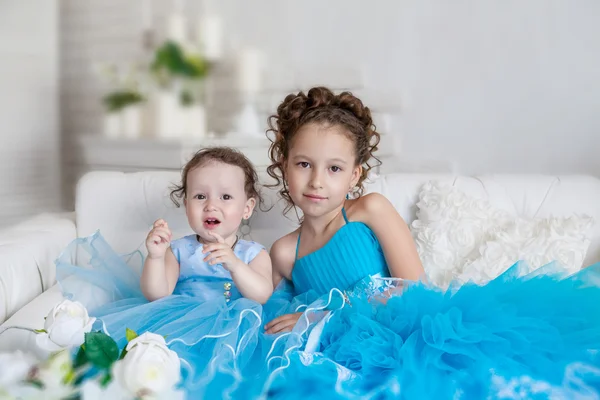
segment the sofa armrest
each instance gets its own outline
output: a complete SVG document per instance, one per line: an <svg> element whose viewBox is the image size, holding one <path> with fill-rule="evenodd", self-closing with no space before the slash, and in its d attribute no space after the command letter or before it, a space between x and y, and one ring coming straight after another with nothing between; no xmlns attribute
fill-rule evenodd
<svg viewBox="0 0 600 400"><path fill-rule="evenodd" d="M41 214L26 220L18 224L0 231L0 324L28 303L55 284L56 280L56 272L55 261L68 244L76 238L76 230L74 213L62 213L58 214Z"/></svg>
<svg viewBox="0 0 600 400"><path fill-rule="evenodd" d="M50 310L57 304L64 299L60 287L56 284L34 299L15 313L12 317L8 318L3 324L0 324L0 353L20 350L34 355L41 359L47 358L48 352L38 347L35 340L36 334L28 330L18 328L34 329L42 329L44 326L44 320ZM12 330L11 327L19 327Z"/></svg>

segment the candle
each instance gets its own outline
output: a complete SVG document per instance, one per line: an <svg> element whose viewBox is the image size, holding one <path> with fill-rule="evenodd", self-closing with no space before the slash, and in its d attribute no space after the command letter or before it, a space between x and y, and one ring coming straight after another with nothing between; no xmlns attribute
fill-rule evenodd
<svg viewBox="0 0 600 400"><path fill-rule="evenodd" d="M185 0L173 0L172 7L173 5L173 10L177 13L183 13L185 8L184 1Z"/></svg>
<svg viewBox="0 0 600 400"><path fill-rule="evenodd" d="M256 49L250 48L246 48L241 51L239 58L239 85L241 91L247 94L254 94L260 91L261 87L262 59L260 52Z"/></svg>
<svg viewBox="0 0 600 400"><path fill-rule="evenodd" d="M168 39L177 42L184 42L186 35L186 25L184 16L177 13L169 15L168 20L167 35Z"/></svg>
<svg viewBox="0 0 600 400"><path fill-rule="evenodd" d="M153 23L152 22L153 18L152 9L152 0L143 0L142 9L142 17L143 31L150 31L152 28Z"/></svg>
<svg viewBox="0 0 600 400"><path fill-rule="evenodd" d="M222 56L223 48L222 21L217 15L206 15L200 19L198 33L199 37L198 39L202 46L203 54L208 60L217 60Z"/></svg>

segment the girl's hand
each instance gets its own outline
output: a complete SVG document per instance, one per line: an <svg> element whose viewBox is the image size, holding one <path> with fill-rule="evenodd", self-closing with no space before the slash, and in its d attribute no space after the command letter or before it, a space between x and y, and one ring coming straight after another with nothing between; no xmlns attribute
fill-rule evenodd
<svg viewBox="0 0 600 400"><path fill-rule="evenodd" d="M282 316L276 318L269 322L265 327L266 333L269 334L274 334L282 332L290 332L293 328L303 313L301 312L290 314L286 314Z"/></svg>
<svg viewBox="0 0 600 400"><path fill-rule="evenodd" d="M152 229L147 236L146 241L146 247L148 251L148 257L154 259L164 258L166 252L170 245L171 238L172 234L167 223L162 219L155 221Z"/></svg>
<svg viewBox="0 0 600 400"><path fill-rule="evenodd" d="M203 260L211 265L222 264L224 268L230 272L234 272L243 262L235 255L232 249L219 234L212 232L208 233L216 239L216 243L204 244L202 253L210 253Z"/></svg>

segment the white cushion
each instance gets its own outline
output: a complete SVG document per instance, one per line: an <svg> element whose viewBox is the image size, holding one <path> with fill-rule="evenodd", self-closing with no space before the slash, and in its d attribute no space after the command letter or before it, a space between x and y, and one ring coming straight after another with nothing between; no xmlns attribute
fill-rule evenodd
<svg viewBox="0 0 600 400"><path fill-rule="evenodd" d="M521 264L521 273L529 273L551 262L555 262L561 267L565 274L572 274L584 267L583 263L590 243L590 235L595 223L593 219L586 216L574 215L570 217L550 217L535 219L516 218L511 220L501 229L496 229L492 235L492 239L485 241L479 249L479 257L471 262L464 266L462 274L457 277L457 281L462 282L472 281L481 284L495 278L519 260L525 260L526 264Z"/></svg>
<svg viewBox="0 0 600 400"><path fill-rule="evenodd" d="M473 197L487 200L491 206L506 211L511 215L525 218L560 217L568 217L574 214L587 215L598 221L591 235L591 242L582 265L587 266L600 261L600 179L590 176L573 175L561 176L517 174L475 176L471 177L440 174L411 174L394 173L381 176L367 188L369 192L374 191L380 192L389 199L409 225L417 218L417 204L421 188L427 181L436 181L442 184L453 185Z"/></svg>
<svg viewBox="0 0 600 400"><path fill-rule="evenodd" d="M493 207L488 200L468 195L455 186L445 185L433 181L425 184L419 195L417 219L413 221L411 228L422 262L431 282L442 287L447 287L450 281L484 283L498 276L516 262L522 259L526 261L530 272L552 261L558 261L565 270L572 273L580 269L590 242L590 237L593 220L589 217L575 215L564 217L527 218L520 216L514 216L510 212Z"/></svg>

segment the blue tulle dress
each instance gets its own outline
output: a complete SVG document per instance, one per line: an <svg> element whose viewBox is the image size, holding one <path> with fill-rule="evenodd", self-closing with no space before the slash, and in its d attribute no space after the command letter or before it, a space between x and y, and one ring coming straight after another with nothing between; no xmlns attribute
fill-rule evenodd
<svg viewBox="0 0 600 400"><path fill-rule="evenodd" d="M293 287L278 291L264 309L275 308L286 297L292 306L288 311L305 310L293 332L282 336L278 355L269 359L271 368L267 383L263 388L271 399L325 398L330 399L368 398L377 399L600 399L600 359L596 356L600 346L600 264L593 265L572 276L565 276L558 265L550 264L528 275L521 274L528 269L521 263L517 263L492 282L482 286L467 284L444 291L422 283L390 278L382 250L373 232L362 222L348 221L344 212L346 223L323 248L296 260L292 275ZM304 293L294 298L294 291Z"/></svg>
<svg viewBox="0 0 600 400"><path fill-rule="evenodd" d="M182 384L187 392L187 398L223 398L235 382L241 380L239 374L250 375L262 370L269 348L262 348L257 339L272 340L264 334L261 305L241 296L234 283L229 272L220 265L212 266L203 261L202 245L193 234L174 241L170 245L180 264L180 276L172 295L152 302L145 299L140 287L140 280L144 257L138 252L118 256L98 231L93 236L76 239L57 261L57 279L65 296L83 303L91 315L97 318L94 330L103 330L113 338L122 349L126 343L126 327L140 334L150 332L166 336L168 347L177 352L182 362ZM234 252L244 263L249 263L263 249L262 245L251 241L239 240L234 247ZM70 261L73 252L77 253L79 265L72 265Z"/></svg>
<svg viewBox="0 0 600 400"><path fill-rule="evenodd" d="M80 253L91 255L87 265L75 267L58 260L59 280L66 292L87 305L95 305L92 314L99 317L113 336L123 341L126 327L151 330L168 336L168 342L190 366L184 384L189 398L276 399L525 399L600 399L600 263L567 277L557 265L551 264L525 276L522 263L517 263L496 279L484 285L467 284L444 291L423 283L390 278L384 254L375 235L366 224L347 220L345 225L320 249L296 260L291 282L283 282L264 307L241 297L234 290L228 303L221 292L227 275L219 279L206 266L189 274L193 280L181 279L176 294L156 302L145 302L139 288L139 271L124 267L142 263L139 254L118 256L98 234L74 243ZM304 312L291 332L275 335L264 334L264 325L277 316L294 312ZM244 244L236 253L246 249L251 253L259 248L253 244Z"/></svg>

